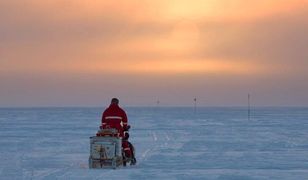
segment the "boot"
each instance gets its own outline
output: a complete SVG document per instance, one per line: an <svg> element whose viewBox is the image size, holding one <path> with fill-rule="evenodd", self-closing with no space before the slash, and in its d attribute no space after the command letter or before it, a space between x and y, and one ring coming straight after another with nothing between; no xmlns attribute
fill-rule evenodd
<svg viewBox="0 0 308 180"><path fill-rule="evenodd" d="M135 157L133 157L130 163L130 165L135 165L136 163L137 162Z"/></svg>

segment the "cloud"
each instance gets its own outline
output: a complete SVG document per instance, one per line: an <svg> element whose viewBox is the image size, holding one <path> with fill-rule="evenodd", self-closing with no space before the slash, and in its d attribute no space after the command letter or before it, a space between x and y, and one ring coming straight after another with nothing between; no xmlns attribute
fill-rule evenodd
<svg viewBox="0 0 308 180"><path fill-rule="evenodd" d="M201 23L200 27L202 43L200 43L200 49L196 50L195 55L200 58L218 58L233 60L257 62L266 65L270 67L287 70L289 68L294 68L292 72L300 70L306 71L307 64L308 52L305 50L308 44L308 38L305 34L308 27L308 10L304 10L293 14L285 14L264 19L259 19L255 21L241 23L219 22L211 23L205 22ZM272 71L276 71L275 69L271 69Z"/></svg>

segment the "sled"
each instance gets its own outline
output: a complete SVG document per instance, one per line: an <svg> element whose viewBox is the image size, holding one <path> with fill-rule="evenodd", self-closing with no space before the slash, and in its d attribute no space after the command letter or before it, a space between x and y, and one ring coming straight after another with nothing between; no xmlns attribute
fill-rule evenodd
<svg viewBox="0 0 308 180"><path fill-rule="evenodd" d="M115 169L120 166L126 166L128 162L131 166L136 164L136 159L132 156L128 157L125 153L122 146L122 137L120 137L118 131L115 129L101 129L97 132L96 136L90 137L90 151L89 164L89 168L111 168ZM129 135L127 134L126 140L129 144L129 147L132 151L133 154L135 154L135 150L133 146L130 142L127 141ZM125 131L127 132L129 128Z"/></svg>
<svg viewBox="0 0 308 180"><path fill-rule="evenodd" d="M120 166L123 165L122 148L122 141L121 137L118 137L115 129L107 130L99 130L102 132L99 132L99 136L96 136L90 137L90 151L89 164L89 168L111 168L115 169Z"/></svg>

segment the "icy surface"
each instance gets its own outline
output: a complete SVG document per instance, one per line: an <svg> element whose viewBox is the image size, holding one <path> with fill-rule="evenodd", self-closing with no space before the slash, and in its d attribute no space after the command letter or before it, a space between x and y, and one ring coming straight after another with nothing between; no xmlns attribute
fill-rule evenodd
<svg viewBox="0 0 308 180"><path fill-rule="evenodd" d="M88 169L89 143L89 137L95 134L99 125L102 108L2 108L0 112L0 179L136 179L306 179L308 175L308 108L253 108L251 120L247 120L247 110L243 108L198 108L196 112L191 108L126 108L131 126L130 141L134 144L137 151L137 165L115 170L98 170Z"/></svg>

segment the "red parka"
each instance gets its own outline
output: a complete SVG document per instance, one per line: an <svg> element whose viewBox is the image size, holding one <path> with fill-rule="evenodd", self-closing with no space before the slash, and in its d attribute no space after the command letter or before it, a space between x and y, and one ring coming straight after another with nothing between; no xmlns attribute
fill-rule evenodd
<svg viewBox="0 0 308 180"><path fill-rule="evenodd" d="M124 136L124 129L126 129L128 124L127 116L124 110L121 108L116 104L113 103L103 112L102 117L102 128L105 129L114 128L118 130L120 138Z"/></svg>
<svg viewBox="0 0 308 180"><path fill-rule="evenodd" d="M129 142L127 140L123 140L122 143L122 147L126 157L129 158L133 157L132 156L132 150L129 145Z"/></svg>

